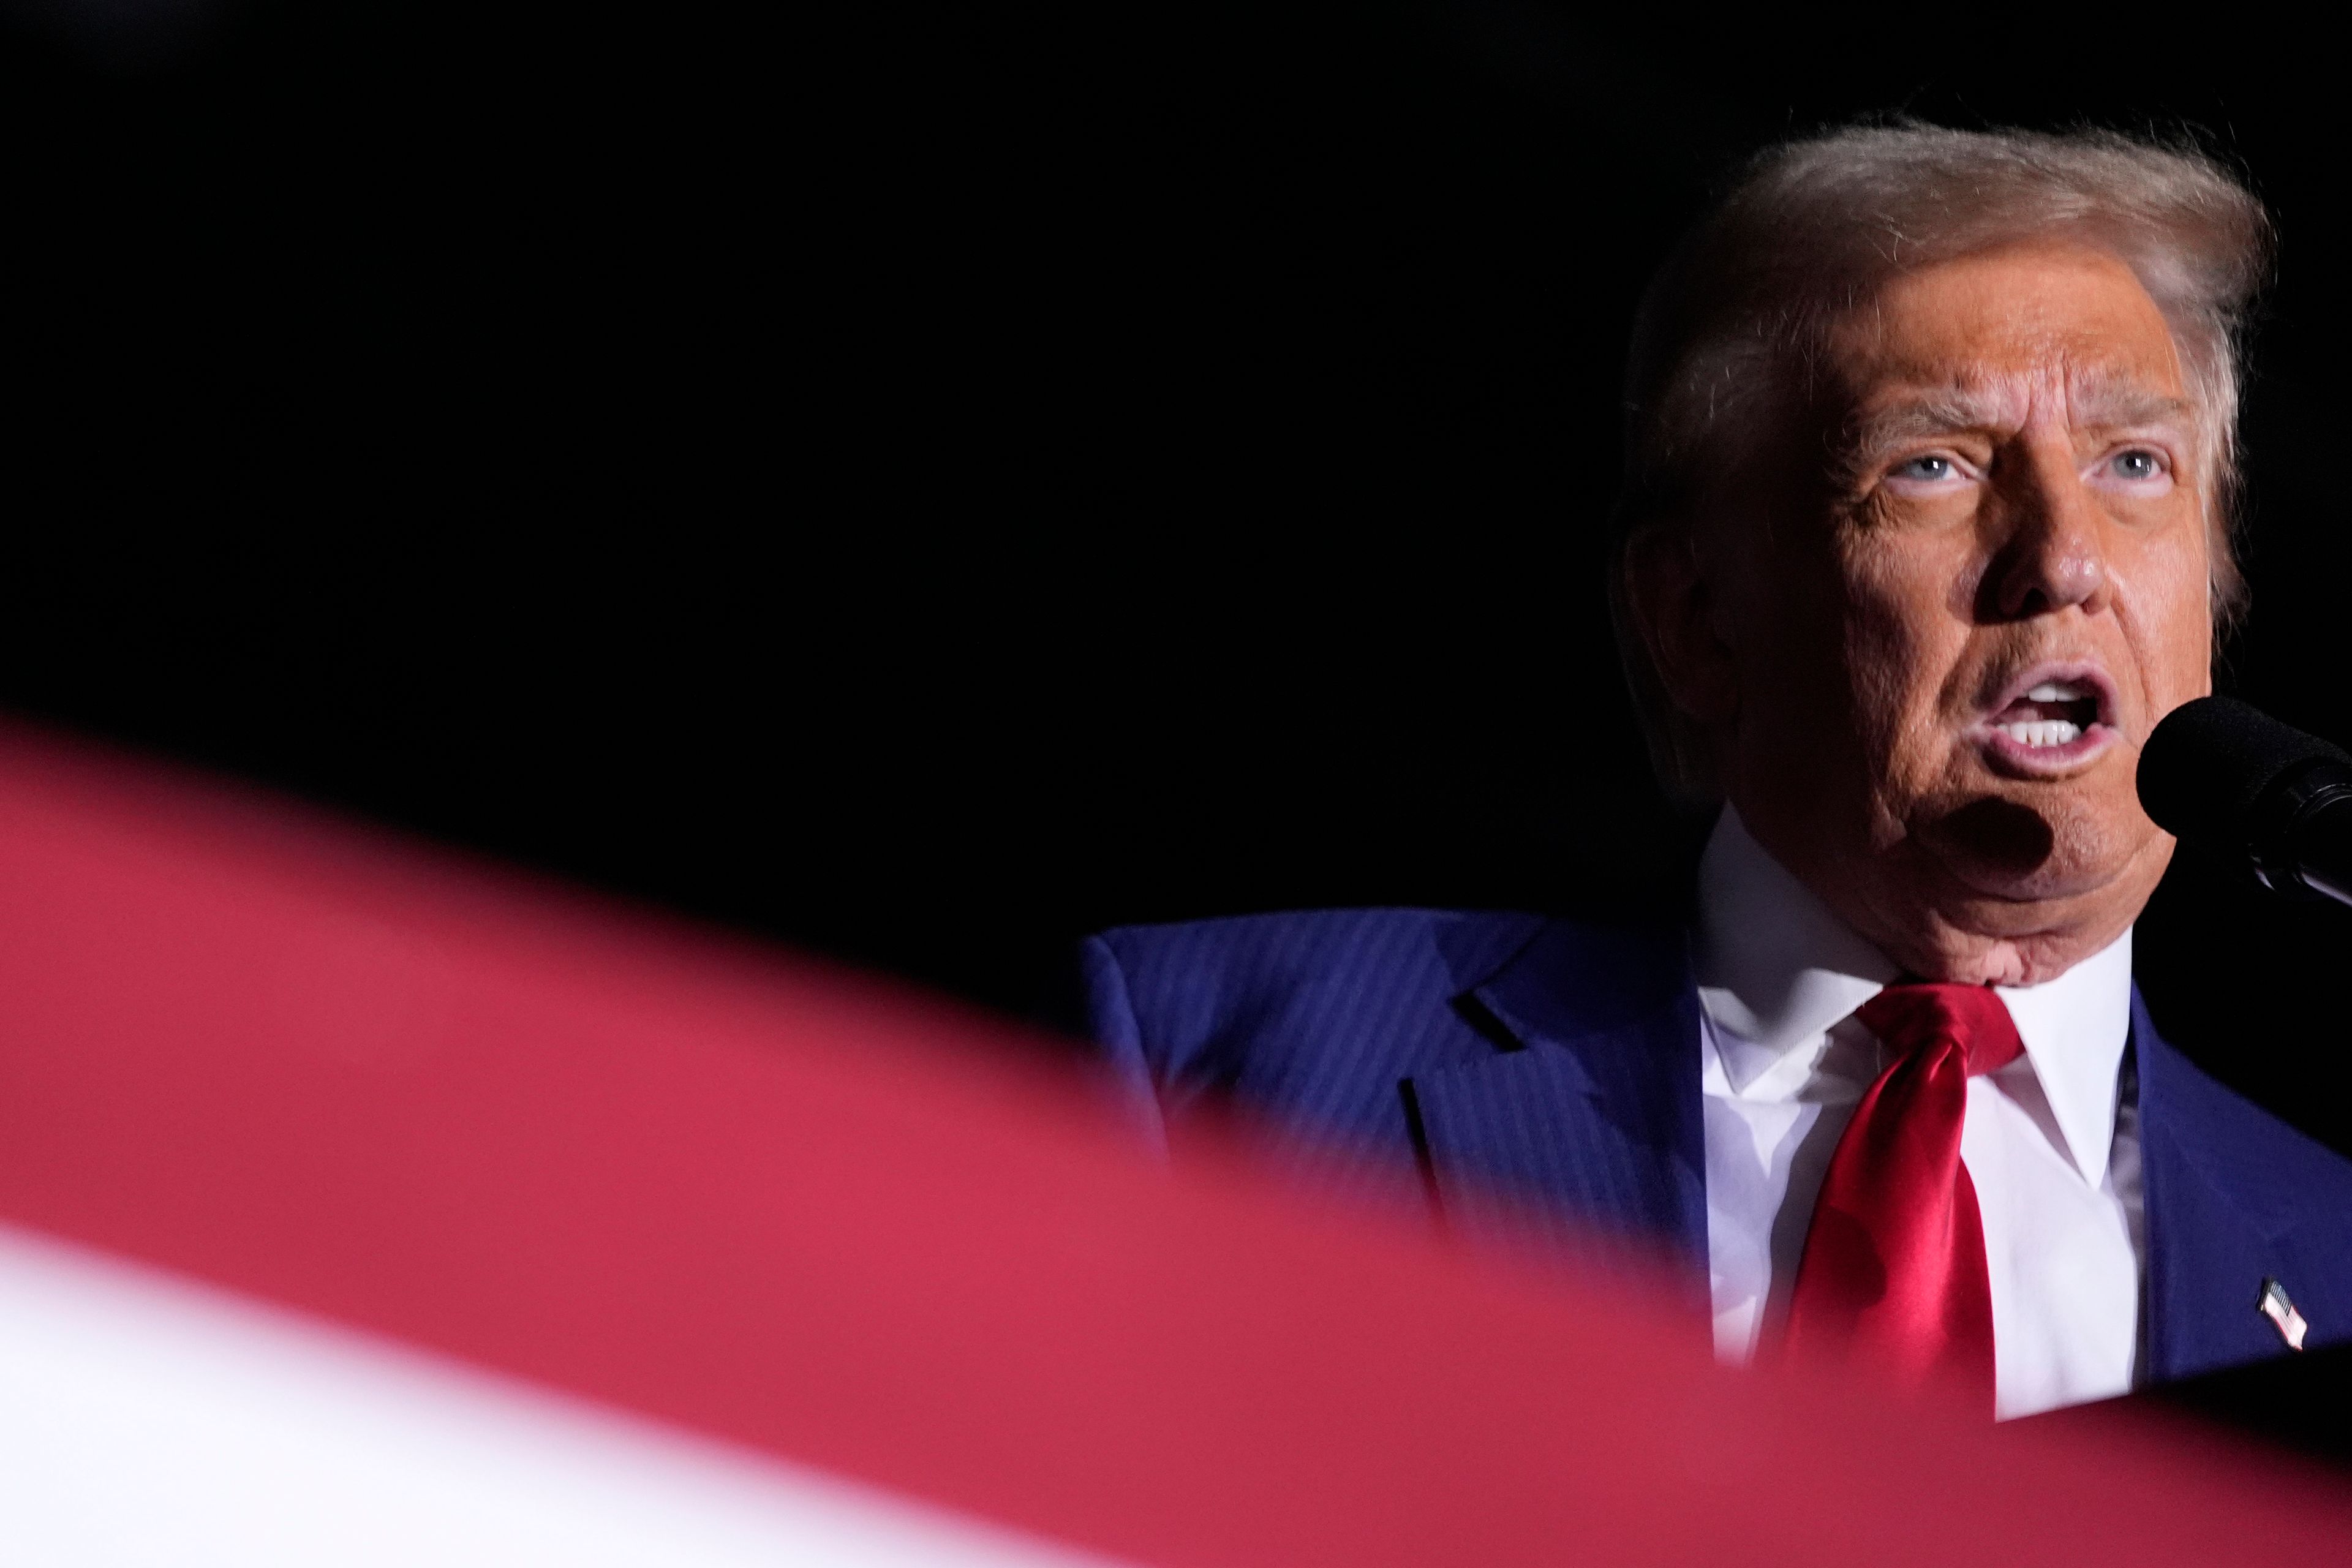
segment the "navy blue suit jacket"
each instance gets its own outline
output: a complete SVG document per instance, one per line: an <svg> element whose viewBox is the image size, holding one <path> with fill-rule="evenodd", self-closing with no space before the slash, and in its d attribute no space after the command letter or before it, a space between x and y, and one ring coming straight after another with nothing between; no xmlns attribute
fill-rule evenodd
<svg viewBox="0 0 2352 1568"><path fill-rule="evenodd" d="M1447 1222L1466 1226L1559 1223L1560 1237L1606 1235L1667 1252L1701 1300L1706 1291L1706 1228L1697 995L1682 932L1669 928L1604 927L1530 914L1369 910L1278 914L1112 931L1087 940L1082 955L1090 1031L1139 1107L1156 1118L1202 1098L1236 1099L1296 1134L1295 1145L1422 1171ZM2135 1071L2146 1197L2145 1373L2161 1381L2284 1352L2282 1336L2255 1308L2264 1279L2280 1279L2309 1323L2311 1344L2352 1336L2352 1163L2218 1084L2158 1037L2135 993L2126 1071Z"/></svg>

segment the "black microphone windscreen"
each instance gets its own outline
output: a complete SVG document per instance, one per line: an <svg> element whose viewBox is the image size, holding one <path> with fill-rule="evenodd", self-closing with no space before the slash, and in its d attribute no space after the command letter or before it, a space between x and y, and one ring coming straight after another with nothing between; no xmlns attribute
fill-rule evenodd
<svg viewBox="0 0 2352 1568"><path fill-rule="evenodd" d="M2179 837L2221 835L2242 840L2249 829L2247 815L2269 787L2306 763L2327 760L2352 766L2352 756L2327 742L2300 731L2235 699L2215 696L2194 700L2177 708L2159 723L2142 750L2136 783L2143 807L2158 826Z"/></svg>

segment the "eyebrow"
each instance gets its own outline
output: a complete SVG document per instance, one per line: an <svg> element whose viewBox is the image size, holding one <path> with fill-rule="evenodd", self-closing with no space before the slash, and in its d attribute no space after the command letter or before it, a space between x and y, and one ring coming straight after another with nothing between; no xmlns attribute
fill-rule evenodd
<svg viewBox="0 0 2352 1568"><path fill-rule="evenodd" d="M2016 397L2005 389L1956 385L1931 390L1851 421L1843 444L1848 455L1858 459L1914 440L1958 432L1998 430L2015 426ZM2090 378L2075 391L2072 401L2084 416L2079 422L2095 429L2195 422L2195 405L2187 398L2159 394L2118 378Z"/></svg>

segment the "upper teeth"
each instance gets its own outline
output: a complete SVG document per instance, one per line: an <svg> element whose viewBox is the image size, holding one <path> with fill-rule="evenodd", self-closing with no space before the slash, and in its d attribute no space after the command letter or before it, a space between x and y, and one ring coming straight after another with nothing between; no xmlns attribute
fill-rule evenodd
<svg viewBox="0 0 2352 1568"><path fill-rule="evenodd" d="M2034 687L2026 695L2029 700L2046 703L2068 702L2084 700L2089 694L2084 689L2073 682L2044 682Z"/></svg>

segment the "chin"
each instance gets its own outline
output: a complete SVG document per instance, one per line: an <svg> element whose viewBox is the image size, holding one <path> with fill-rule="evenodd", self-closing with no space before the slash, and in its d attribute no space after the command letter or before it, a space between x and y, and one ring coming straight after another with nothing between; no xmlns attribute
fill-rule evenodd
<svg viewBox="0 0 2352 1568"><path fill-rule="evenodd" d="M2029 803L2008 794L1982 795L1932 817L1913 837L1920 857L1910 865L1927 936L1918 953L1906 956L1916 970L1959 983L2029 985L2053 979L2113 940L2135 920L2169 860L2171 845L2137 809L2095 793L2042 793Z"/></svg>
<svg viewBox="0 0 2352 1568"><path fill-rule="evenodd" d="M1915 816L1914 838L1953 880L1981 899L2006 903L2047 903L2092 897L2131 875L2158 835L2127 786L2118 791L2111 778L2030 784L1985 778L1948 806L1932 804Z"/></svg>
<svg viewBox="0 0 2352 1568"><path fill-rule="evenodd" d="M1996 861L1946 858L1943 865L1952 879L1979 899L1998 905L2050 904L2095 896L2129 871L2129 860L2088 864L2048 862L2026 870Z"/></svg>

